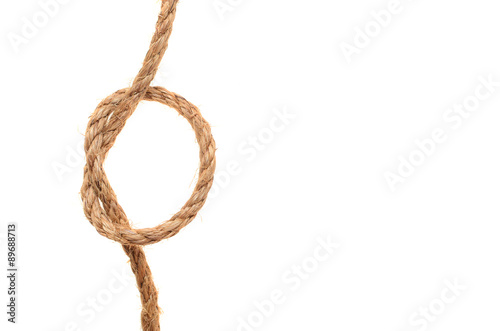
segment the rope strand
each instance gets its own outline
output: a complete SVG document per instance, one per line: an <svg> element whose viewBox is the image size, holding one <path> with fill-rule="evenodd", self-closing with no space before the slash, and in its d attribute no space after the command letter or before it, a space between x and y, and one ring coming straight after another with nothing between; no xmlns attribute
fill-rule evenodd
<svg viewBox="0 0 500 331"><path fill-rule="evenodd" d="M163 56L168 46L168 40L171 34L178 0L163 0L155 32L142 66L130 87L117 91L102 101L91 116L86 131L85 142L86 164L84 170L84 177L81 193L85 216L96 229L98 233L112 240L119 242L130 259L131 268L135 275L142 302L141 323L144 331L160 331L159 316L158 293L142 246L152 244L173 236L194 219L206 200L213 181L215 169L215 144L209 124L205 121L196 107L181 96L171 92L162 87L154 87L150 86L157 72ZM191 125L195 133L200 149L199 155L200 161L198 180L192 195L180 210L168 220L153 228L133 229L112 188L105 173L103 164L108 153L125 124L142 100L159 102L178 111Z"/></svg>

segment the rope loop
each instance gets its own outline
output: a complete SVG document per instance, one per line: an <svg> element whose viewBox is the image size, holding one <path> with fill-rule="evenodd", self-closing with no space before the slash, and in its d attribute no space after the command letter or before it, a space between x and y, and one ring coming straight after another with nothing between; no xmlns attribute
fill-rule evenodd
<svg viewBox="0 0 500 331"><path fill-rule="evenodd" d="M168 220L153 228L137 229L132 229L125 213L121 207L104 171L104 161L110 149L113 145L118 135L123 128L129 107L122 107L130 102L129 89L123 89L116 92L101 102L91 117L86 133L85 148L87 162L84 173L84 184L81 191L84 203L84 211L87 218L101 235L125 245L145 245L152 244L173 236L193 220L205 202L212 184L215 168L215 144L209 124L204 120L197 108L184 98L161 87L149 87L144 97L145 101L156 101L175 109L189 122L195 132L200 150L199 154L200 162L198 181L190 198L180 210Z"/></svg>

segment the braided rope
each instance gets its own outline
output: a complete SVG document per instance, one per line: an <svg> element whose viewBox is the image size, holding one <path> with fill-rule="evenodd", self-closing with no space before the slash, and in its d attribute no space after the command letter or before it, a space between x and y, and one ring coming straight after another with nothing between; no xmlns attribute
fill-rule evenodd
<svg viewBox="0 0 500 331"><path fill-rule="evenodd" d="M212 185L215 168L215 144L209 124L205 121L196 107L181 96L160 87L149 86L156 74L163 56L168 46L168 40L171 34L178 0L163 0L154 35L142 67L130 87L118 91L109 96L100 103L91 117L86 130L85 142L86 164L81 192L85 216L101 235L122 244L124 250L130 259L131 267L135 275L141 296L142 306L141 320L143 331L160 331L159 318L158 293L152 279L152 274L146 259L142 246L152 244L173 236L193 220L206 201L210 189ZM108 153L128 119L142 100L159 102L177 110L191 125L195 133L200 149L199 155L200 161L198 180L192 195L180 210L168 220L153 228L133 229L112 188L105 173L103 164Z"/></svg>

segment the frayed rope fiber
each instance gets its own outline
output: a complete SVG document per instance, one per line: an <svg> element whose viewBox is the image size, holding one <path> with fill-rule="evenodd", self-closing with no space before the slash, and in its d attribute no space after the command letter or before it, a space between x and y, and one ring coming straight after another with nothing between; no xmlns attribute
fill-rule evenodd
<svg viewBox="0 0 500 331"><path fill-rule="evenodd" d="M157 72L163 56L168 46L168 40L171 34L178 0L162 0L161 12L157 22L156 29L142 67L130 87L118 91L102 101L90 118L86 132L85 143L86 162L81 193L85 214L87 218L100 234L110 239L121 243L130 260L132 270L135 275L142 302L141 322L144 331L155 331L160 330L159 318L158 293L142 246L152 244L173 236L192 221L204 204L213 182L215 167L215 144L209 124L205 121L196 107L181 96L171 92L162 87L154 87L150 86ZM195 133L200 149L199 155L200 163L197 184L190 198L180 210L168 220L153 228L133 229L112 188L105 173L103 165L107 155L126 122L142 100L159 102L177 110L191 125Z"/></svg>

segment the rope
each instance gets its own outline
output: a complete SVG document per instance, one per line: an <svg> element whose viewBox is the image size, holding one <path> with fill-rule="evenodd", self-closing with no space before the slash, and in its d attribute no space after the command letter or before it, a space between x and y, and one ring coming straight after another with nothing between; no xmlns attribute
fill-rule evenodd
<svg viewBox="0 0 500 331"><path fill-rule="evenodd" d="M215 144L209 124L205 121L196 107L181 96L171 92L162 87L154 87L150 86L156 74L163 56L168 46L168 40L171 34L178 0L162 0L161 11L156 25L156 29L142 67L130 87L117 91L102 101L91 116L86 131L85 141L86 165L84 169L84 178L81 192L85 216L96 229L98 233L110 239L121 243L125 252L129 257L132 270L135 275L142 302L141 322L144 331L160 331L159 318L158 293L142 246L152 244L173 236L193 220L205 202L212 184L215 168ZM199 155L200 163L197 184L190 198L179 211L168 220L152 228L136 229L132 228L124 211L120 205L105 173L103 165L107 155L126 122L142 100L159 102L178 111L191 125L195 133L200 149Z"/></svg>

